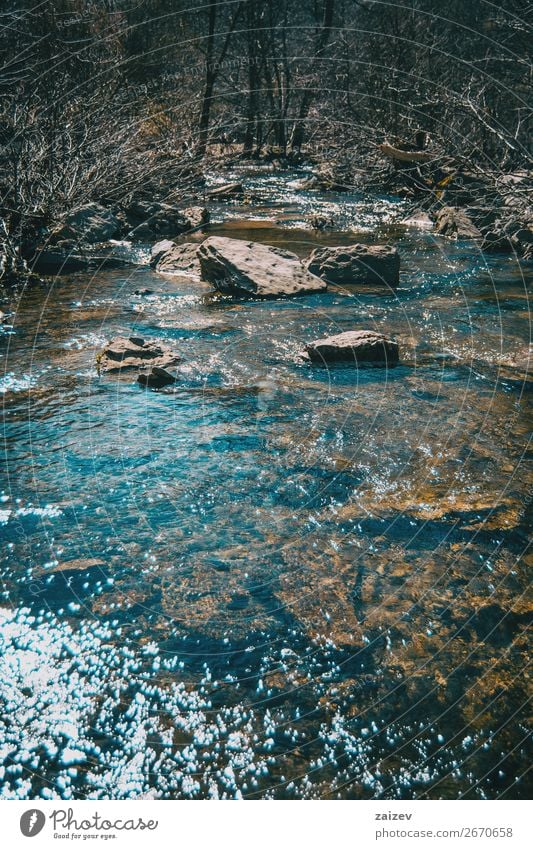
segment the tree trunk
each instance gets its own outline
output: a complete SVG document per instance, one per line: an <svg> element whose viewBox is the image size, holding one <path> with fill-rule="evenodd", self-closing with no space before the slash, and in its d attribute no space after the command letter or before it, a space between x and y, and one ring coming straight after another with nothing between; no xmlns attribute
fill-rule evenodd
<svg viewBox="0 0 533 849"><path fill-rule="evenodd" d="M311 105L316 93L311 85L304 90L297 119L294 126L291 141L291 146L292 150L299 150L303 142L305 135L305 124L309 111ZM315 60L320 59L324 53L330 39L335 6L335 0L324 0L324 8L322 24L318 32L314 55Z"/></svg>
<svg viewBox="0 0 533 849"><path fill-rule="evenodd" d="M199 125L197 154L200 158L204 157L206 153L210 119L211 106L216 75L216 70L214 66L214 48L218 0L211 0L209 7L209 17L206 56L206 62L205 79L201 113Z"/></svg>
<svg viewBox="0 0 533 849"><path fill-rule="evenodd" d="M249 157L253 151L258 109L257 104L259 82L257 34L256 29L258 25L257 6L256 0L248 0L247 13L247 39L248 55L247 59L248 71L248 95L244 144L243 153Z"/></svg>

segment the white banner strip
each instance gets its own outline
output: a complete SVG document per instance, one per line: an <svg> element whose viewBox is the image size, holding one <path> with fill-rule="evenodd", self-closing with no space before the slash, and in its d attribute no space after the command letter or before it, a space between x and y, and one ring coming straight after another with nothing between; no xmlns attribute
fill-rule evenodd
<svg viewBox="0 0 533 849"><path fill-rule="evenodd" d="M332 846L342 849L365 849L369 847L421 849L452 847L523 849L532 845L530 826L527 821L528 803L513 801L429 801L407 802L347 801L226 802L170 801L80 801L64 802L36 800L32 802L6 801L2 804L2 846L42 848L70 844L123 847L123 849L181 847L185 849L208 846L214 849L284 849L288 847L307 849L327 849Z"/></svg>

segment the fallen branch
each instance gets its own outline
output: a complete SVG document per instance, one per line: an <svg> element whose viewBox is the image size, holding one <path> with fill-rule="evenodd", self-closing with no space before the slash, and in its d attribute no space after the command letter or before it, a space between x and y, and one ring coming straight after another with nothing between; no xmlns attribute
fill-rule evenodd
<svg viewBox="0 0 533 849"><path fill-rule="evenodd" d="M407 151L394 147L386 142L382 144L378 145L379 150L384 154L389 157L400 161L417 163L420 162L427 162L435 159L435 154L427 151Z"/></svg>

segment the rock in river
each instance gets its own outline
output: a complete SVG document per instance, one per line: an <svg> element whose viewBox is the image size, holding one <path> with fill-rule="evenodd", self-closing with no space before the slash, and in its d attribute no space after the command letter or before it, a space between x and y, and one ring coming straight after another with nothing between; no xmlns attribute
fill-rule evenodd
<svg viewBox="0 0 533 849"><path fill-rule="evenodd" d="M407 217L401 220L401 224L410 228L424 230L433 230L434 224L429 214L423 210L416 210Z"/></svg>
<svg viewBox="0 0 533 849"><path fill-rule="evenodd" d="M152 249L150 264L159 273L182 275L200 280L200 264L198 256L198 244L189 242L178 245L167 240L155 244Z"/></svg>
<svg viewBox="0 0 533 849"><path fill-rule="evenodd" d="M459 239L473 239L480 238L482 234L464 210L453 207L444 207L437 213L436 224L436 232L442 235L452 237Z"/></svg>
<svg viewBox="0 0 533 849"><path fill-rule="evenodd" d="M167 369L155 366L147 373L143 372L138 375L138 383L148 388L157 389L170 385L176 382L176 377L170 372Z"/></svg>
<svg viewBox="0 0 533 849"><path fill-rule="evenodd" d="M391 246L375 246L360 244L356 244L349 246L320 248L313 251L306 263L307 270L333 284L374 283L396 286L399 281L400 258L397 250Z"/></svg>
<svg viewBox="0 0 533 849"><path fill-rule="evenodd" d="M135 202L125 209L125 216L131 228L129 237L135 240L150 241L158 237L173 237L201 227L209 222L209 211L203 207L193 207L182 209L173 205L164 203L153 203Z"/></svg>
<svg viewBox="0 0 533 849"><path fill-rule="evenodd" d="M262 244L221 237L210 237L202 243L198 252L203 279L213 284L219 291L230 294L260 298L272 298L299 295L324 291L326 287L326 283L305 269L298 256L290 252Z"/></svg>
<svg viewBox="0 0 533 849"><path fill-rule="evenodd" d="M140 337L118 337L107 345L97 358L99 372L114 372L128 369L147 370L156 367L163 369L178 363L180 359L176 353L168 347L155 340L146 340Z"/></svg>
<svg viewBox="0 0 533 849"><path fill-rule="evenodd" d="M397 363L399 358L398 342L381 334L367 329L357 331L350 331L315 341L306 345L306 353L313 362L327 363L334 362L377 363L385 365L392 365Z"/></svg>
<svg viewBox="0 0 533 849"><path fill-rule="evenodd" d="M52 235L54 240L61 239L77 239L89 244L94 244L107 241L117 236L121 230L119 220L111 211L96 203L89 203L71 212L66 216L61 225Z"/></svg>

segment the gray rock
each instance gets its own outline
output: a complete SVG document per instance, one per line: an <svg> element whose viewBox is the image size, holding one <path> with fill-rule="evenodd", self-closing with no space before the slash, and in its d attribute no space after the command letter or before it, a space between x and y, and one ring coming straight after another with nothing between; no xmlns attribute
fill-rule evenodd
<svg viewBox="0 0 533 849"><path fill-rule="evenodd" d="M213 284L217 290L225 293L256 298L271 298L292 296L320 292L326 290L326 283L306 270L297 255L269 246L256 243L221 237L211 237L204 241L198 251L203 279Z"/></svg>
<svg viewBox="0 0 533 849"><path fill-rule="evenodd" d="M170 274L189 277L199 281L201 277L200 263L198 255L199 244L195 243L185 243L178 245L172 242L158 243L152 250L152 258L150 263L158 273ZM167 245L166 249L162 246Z"/></svg>
<svg viewBox="0 0 533 849"><path fill-rule="evenodd" d="M423 210L417 210L400 222L403 225L414 229L429 230L433 229L434 224L429 214Z"/></svg>
<svg viewBox="0 0 533 849"><path fill-rule="evenodd" d="M176 382L176 377L166 369L161 367L155 366L147 373L140 373L137 379L138 383L148 388L157 389L170 385Z"/></svg>
<svg viewBox="0 0 533 849"><path fill-rule="evenodd" d="M314 362L325 363L343 362L372 363L387 365L397 364L399 357L398 343L382 334L367 330L350 331L315 341L306 345L307 356Z"/></svg>
<svg viewBox="0 0 533 849"><path fill-rule="evenodd" d="M69 213L63 221L60 227L55 230L52 235L54 240L67 239L76 239L91 244L107 241L119 235L120 229L120 223L118 219L111 211L96 203L89 203Z"/></svg>
<svg viewBox="0 0 533 849"><path fill-rule="evenodd" d="M150 241L155 238L165 236L174 237L196 229L209 222L209 213L207 209L199 206L182 209L170 204L160 203L148 204L141 202L137 202L126 209L126 216L132 228L128 236L135 240Z"/></svg>
<svg viewBox="0 0 533 849"><path fill-rule="evenodd" d="M437 213L436 222L436 232L442 235L452 237L459 239L477 239L483 235L464 210L454 207L444 207Z"/></svg>
<svg viewBox="0 0 533 849"><path fill-rule="evenodd" d="M150 226L147 222L142 222L142 223L133 228L127 235L131 239L135 241L150 242L157 234Z"/></svg>
<svg viewBox="0 0 533 849"><path fill-rule="evenodd" d="M320 248L313 251L306 263L307 270L331 283L344 285L358 283L375 283L393 286L397 285L399 281L400 258L396 249L391 246L373 246L361 244L356 244L344 247Z"/></svg>
<svg viewBox="0 0 533 849"><path fill-rule="evenodd" d="M177 246L174 242L168 239L164 239L157 242L152 246L150 260L150 266L155 268L158 262L163 255Z"/></svg>
<svg viewBox="0 0 533 849"><path fill-rule="evenodd" d="M129 369L146 370L158 367L163 369L176 364L180 361L180 357L168 347L154 340L146 340L140 337L118 337L109 343L97 357L98 371L103 372L115 372Z"/></svg>

